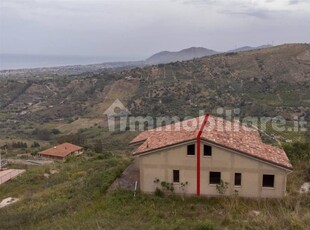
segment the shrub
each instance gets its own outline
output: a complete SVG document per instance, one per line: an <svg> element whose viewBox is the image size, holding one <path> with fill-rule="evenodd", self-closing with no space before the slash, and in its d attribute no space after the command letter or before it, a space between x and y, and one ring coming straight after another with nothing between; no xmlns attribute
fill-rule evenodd
<svg viewBox="0 0 310 230"><path fill-rule="evenodd" d="M224 182L222 179L220 182L220 184L216 185L216 188L220 195L224 195L226 191L228 188L228 184L229 184L228 182Z"/></svg>
<svg viewBox="0 0 310 230"><path fill-rule="evenodd" d="M306 168L306 172L305 179L308 181L310 181L310 166L308 166L307 170Z"/></svg>
<svg viewBox="0 0 310 230"><path fill-rule="evenodd" d="M68 118L67 121L68 124L72 123L73 121L74 123L74 119L72 118Z"/></svg>
<svg viewBox="0 0 310 230"><path fill-rule="evenodd" d="M154 195L159 197L163 197L164 195L163 191L161 189L157 188L156 188L154 192Z"/></svg>
<svg viewBox="0 0 310 230"><path fill-rule="evenodd" d="M200 221L195 224L194 229L197 230L215 230L216 228L215 224L209 220L205 221Z"/></svg>
<svg viewBox="0 0 310 230"><path fill-rule="evenodd" d="M289 158L292 162L295 162L299 160L304 161L310 161L310 143L304 142L293 142L295 143L286 144L284 145L284 149L287 154Z"/></svg>
<svg viewBox="0 0 310 230"><path fill-rule="evenodd" d="M11 147L14 148L27 148L27 143L21 142L12 142Z"/></svg>
<svg viewBox="0 0 310 230"><path fill-rule="evenodd" d="M109 152L105 152L103 153L97 154L92 158L95 160L96 160L111 159L113 156L113 154Z"/></svg>
<svg viewBox="0 0 310 230"><path fill-rule="evenodd" d="M51 132L49 130L45 129L36 129L32 132L32 136L33 134L37 139L42 140L50 140L51 138Z"/></svg>
<svg viewBox="0 0 310 230"><path fill-rule="evenodd" d="M37 142L32 142L34 143L30 146L33 148L41 147L39 146L41 145Z"/></svg>
<svg viewBox="0 0 310 230"><path fill-rule="evenodd" d="M161 184L162 188L167 191L173 192L174 190L174 188L173 183L169 183L169 182L162 181Z"/></svg>
<svg viewBox="0 0 310 230"><path fill-rule="evenodd" d="M103 150L103 144L101 140L96 140L96 142L93 147L93 150L97 153L101 153Z"/></svg>
<svg viewBox="0 0 310 230"><path fill-rule="evenodd" d="M55 128L51 130L51 133L55 135L62 133L59 131L61 130L59 130Z"/></svg>
<svg viewBox="0 0 310 230"><path fill-rule="evenodd" d="M85 136L81 133L74 133L76 134L63 135L56 138L58 144L61 144L67 142L77 145L81 146L85 146L86 142Z"/></svg>

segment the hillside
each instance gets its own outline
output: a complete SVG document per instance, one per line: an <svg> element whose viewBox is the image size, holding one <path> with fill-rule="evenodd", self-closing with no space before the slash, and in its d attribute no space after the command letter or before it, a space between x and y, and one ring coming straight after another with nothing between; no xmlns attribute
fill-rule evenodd
<svg viewBox="0 0 310 230"><path fill-rule="evenodd" d="M282 115L289 119L294 115L308 114L307 118L309 121L310 91L310 45L286 45L264 49L238 53L216 55L184 62L179 62L139 69L134 69L124 73L124 77L130 75L135 80L139 79L139 87L129 104L131 110L134 114L179 115L197 115L199 109L205 109L213 113L217 107L236 108L241 108L241 116L271 116Z"/></svg>
<svg viewBox="0 0 310 230"><path fill-rule="evenodd" d="M56 122L56 126L64 130L68 130L89 127L103 118L103 113L115 99L120 99L129 109L133 115L172 116L197 116L199 111L203 109L216 114L217 107L234 108L241 108L241 116L274 116L281 115L290 120L295 116L305 115L309 122L310 94L310 45L292 44L238 53L220 54L187 61L156 65L143 68L103 70L93 73L87 73L60 76L46 75L39 77L32 77L0 81L1 96L0 101L0 122L2 135L9 136L11 132L23 133L25 131L20 122L25 126L29 123L44 124ZM33 125L29 125L29 131Z"/></svg>
<svg viewBox="0 0 310 230"><path fill-rule="evenodd" d="M73 65L50 67L23 68L18 69L0 70L0 78L4 79L19 78L40 77L48 75L56 77L56 76L69 75L74 75L86 73L97 73L103 70L108 71L112 69L123 69L121 70L137 67L143 67L147 65L163 64L172 62L190 60L196 58L217 54L221 53L219 52L201 47L192 47L175 52L163 51L155 54L145 60L137 61L108 62L94 64L78 65ZM239 52L273 47L270 45L261 45L263 46L254 47L246 46L231 50L226 52Z"/></svg>
<svg viewBox="0 0 310 230"><path fill-rule="evenodd" d="M288 195L280 199L248 199L237 196L229 197L190 197L176 196L172 193L161 196L152 195L120 190L112 191L108 189L113 182L132 161L130 155L134 147L127 144L138 132L122 131L111 132L107 128L103 113L115 99L120 99L133 115L170 116L197 116L199 111L204 109L215 115L218 107L242 109L240 116L284 116L292 122L295 116L305 116L309 123L310 97L310 45L294 44L237 53L218 54L188 61L157 65L140 68L125 68L99 69L94 72L54 75L49 72L37 72L38 75L23 77L21 73L0 78L0 144L2 157L19 160L7 167L27 169L23 175L6 183L0 190L0 200L9 197L19 198L18 202L0 210L0 229L160 229L306 229L310 222L310 197L299 193L300 185L310 180L309 155L309 132L279 133L280 141L284 142L288 139L308 141L304 143L287 143L283 145L294 167L294 171L288 175L287 188ZM27 159L17 153L35 152L44 147L66 141L86 147L85 156L78 158L69 158L65 161L41 166L19 164ZM15 148L7 144L18 141L27 142L28 148ZM39 142L40 146L30 147L34 141Z"/></svg>
<svg viewBox="0 0 310 230"><path fill-rule="evenodd" d="M253 47L249 46L245 46L241 47L231 50L227 51L230 52L240 52L254 50L259 49L270 48L273 46L271 45L260 45L262 46Z"/></svg>
<svg viewBox="0 0 310 230"><path fill-rule="evenodd" d="M0 217L1 229L124 229L191 229L195 230L206 229L214 230L227 229L306 229L310 222L310 200L308 195L300 195L297 191L302 181L310 179L310 174L306 172L308 165L304 162L296 163L294 172L288 176L288 188L289 196L281 199L249 199L236 196L232 197L181 197L171 194L164 197L137 193L135 197L133 191L121 191L107 192L109 185L116 179L131 161L126 157L115 156L106 153L84 158L43 166L27 166L27 172L20 177L5 184L0 191L0 200L10 196L22 199L17 203L0 210Z"/></svg>
<svg viewBox="0 0 310 230"><path fill-rule="evenodd" d="M154 65L155 64L163 64L172 62L190 60L190 59L213 55L219 53L215 51L201 47L192 47L190 48L184 49L180 51L174 52L164 51L157 53L146 59L146 64Z"/></svg>

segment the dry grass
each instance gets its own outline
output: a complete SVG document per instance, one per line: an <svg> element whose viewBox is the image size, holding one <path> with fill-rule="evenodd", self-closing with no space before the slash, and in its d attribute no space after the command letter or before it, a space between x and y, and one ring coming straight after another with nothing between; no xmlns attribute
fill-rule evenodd
<svg viewBox="0 0 310 230"><path fill-rule="evenodd" d="M106 194L105 192L108 186L127 164L122 158L108 155L106 159L98 160L96 156L87 161L74 161L63 164L41 167L31 167L25 175L3 187L0 192L0 199L10 196L22 198L20 202L0 211L1 229L118 229L306 229L310 224L310 196L302 196L296 193L303 180L305 171L310 162L299 163L295 165L296 170L289 176L289 195L282 199L248 199L237 197L198 198L194 197L182 198L177 196L159 197L153 195L137 194L135 199L131 191L118 191ZM53 175L49 179L45 179L42 175L50 170L50 167L58 169L61 173ZM258 216L253 215L253 210L261 212Z"/></svg>

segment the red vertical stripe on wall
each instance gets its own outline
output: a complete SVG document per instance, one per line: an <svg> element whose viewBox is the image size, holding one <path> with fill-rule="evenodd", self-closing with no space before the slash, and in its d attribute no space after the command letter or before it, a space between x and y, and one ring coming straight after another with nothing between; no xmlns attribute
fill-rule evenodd
<svg viewBox="0 0 310 230"><path fill-rule="evenodd" d="M197 146L197 167L196 165L197 171L197 188L196 192L197 196L200 196L200 164L201 155L200 140L201 135L206 124L208 120L209 115L210 114L206 113L204 120L201 126L197 136L197 142L196 140Z"/></svg>

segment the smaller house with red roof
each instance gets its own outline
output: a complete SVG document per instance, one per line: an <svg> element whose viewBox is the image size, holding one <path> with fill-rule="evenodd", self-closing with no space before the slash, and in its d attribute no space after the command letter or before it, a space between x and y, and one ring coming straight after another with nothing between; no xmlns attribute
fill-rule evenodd
<svg viewBox="0 0 310 230"><path fill-rule="evenodd" d="M38 154L39 156L44 157L51 158L59 160L64 160L66 157L71 156L78 156L82 154L83 154L83 148L79 146L69 143L64 143L59 145L58 145L40 152Z"/></svg>
<svg viewBox="0 0 310 230"><path fill-rule="evenodd" d="M257 198L261 197L268 198L279 198L285 196L286 190L287 175L292 171L292 166L286 154L283 149L263 143L257 130L241 124L237 121L228 121L214 116L204 117L200 117L142 132L135 138L130 143L138 145L133 154L137 159L139 163L140 176L139 183L141 192L151 193L161 186L161 181L173 185L175 193L184 193L190 195L200 195L215 196L221 194L218 186L225 184L228 186L224 190L224 195L232 195L237 194L240 196Z"/></svg>

